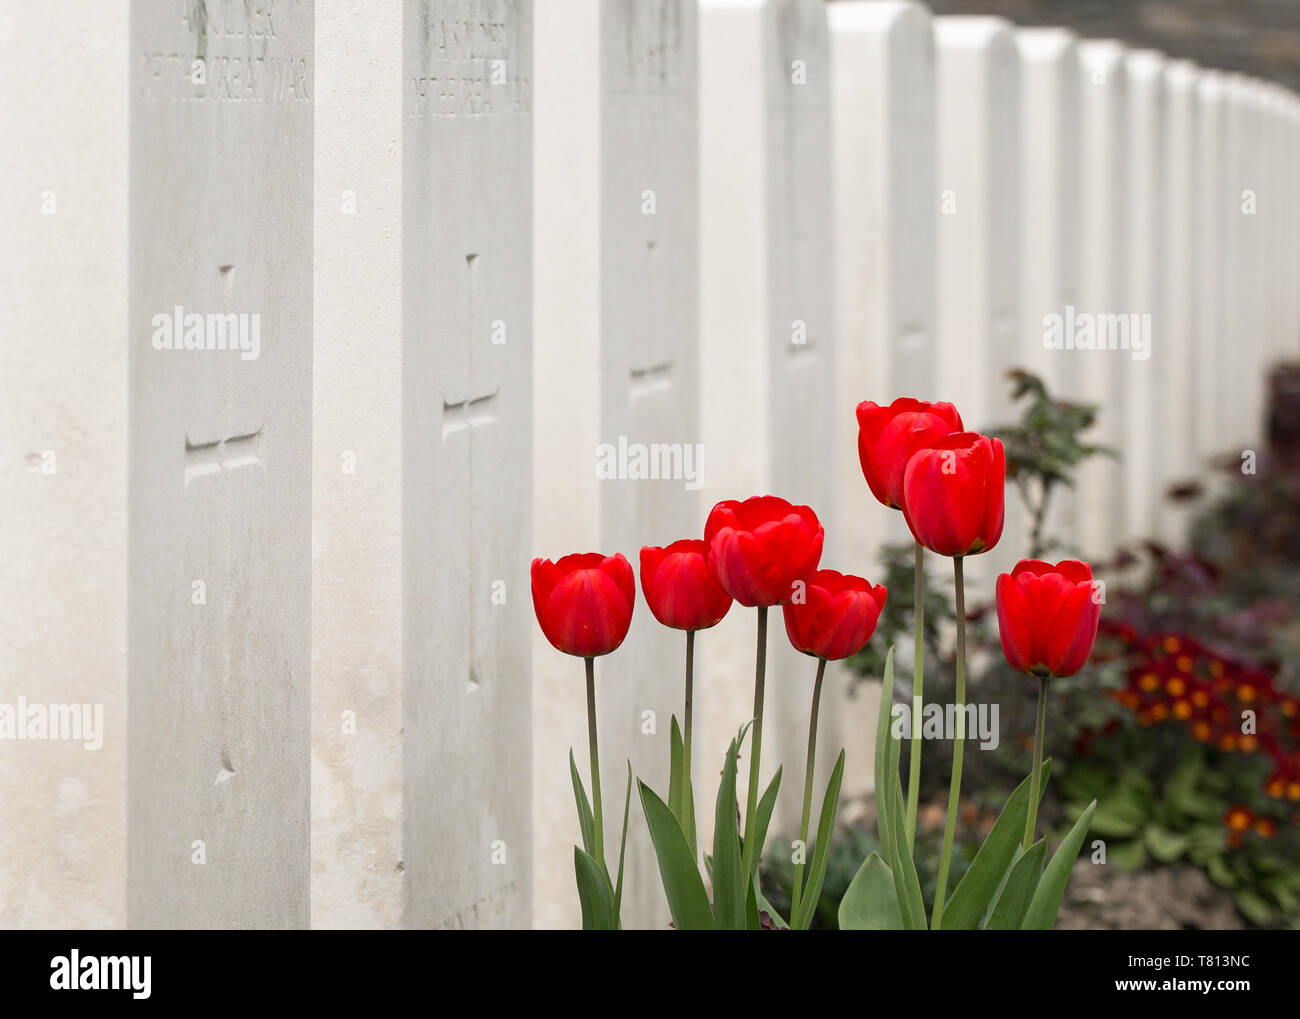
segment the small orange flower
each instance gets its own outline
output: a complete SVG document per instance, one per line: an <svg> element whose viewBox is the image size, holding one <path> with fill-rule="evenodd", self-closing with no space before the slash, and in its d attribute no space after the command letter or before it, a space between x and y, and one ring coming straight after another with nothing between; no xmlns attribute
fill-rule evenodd
<svg viewBox="0 0 1300 1019"><path fill-rule="evenodd" d="M1231 732L1227 732L1220 736L1218 743L1219 749L1225 752L1232 752L1236 750L1238 746L1238 738L1236 734Z"/></svg>
<svg viewBox="0 0 1300 1019"><path fill-rule="evenodd" d="M1173 703L1173 713L1174 717L1181 721L1185 721L1192 716L1193 712L1192 706L1188 700L1184 698L1178 698Z"/></svg>
<svg viewBox="0 0 1300 1019"><path fill-rule="evenodd" d="M1157 690L1160 686L1160 678L1155 672L1146 672L1141 675L1138 681L1139 688L1143 691L1148 693Z"/></svg>
<svg viewBox="0 0 1300 1019"><path fill-rule="evenodd" d="M1169 696L1176 698L1182 697L1185 694L1187 687L1186 681L1180 676L1172 676L1165 682L1165 689Z"/></svg>
<svg viewBox="0 0 1300 1019"><path fill-rule="evenodd" d="M1252 753L1258 748L1259 740L1255 734L1244 734L1240 737L1239 744L1239 749L1244 753Z"/></svg>
<svg viewBox="0 0 1300 1019"><path fill-rule="evenodd" d="M1181 644L1177 637L1168 636L1163 639L1163 647L1167 654L1174 654L1180 650Z"/></svg>
<svg viewBox="0 0 1300 1019"><path fill-rule="evenodd" d="M1270 817L1260 817L1255 822L1254 828L1257 834L1266 839L1271 839L1276 836L1278 829L1276 821Z"/></svg>
<svg viewBox="0 0 1300 1019"><path fill-rule="evenodd" d="M1223 676L1225 672L1225 664L1221 661L1217 659L1210 660L1209 669L1211 675L1217 679Z"/></svg>
<svg viewBox="0 0 1300 1019"><path fill-rule="evenodd" d="M1286 794L1288 800L1300 802L1300 781L1293 780L1287 783Z"/></svg>
<svg viewBox="0 0 1300 1019"><path fill-rule="evenodd" d="M1239 701L1243 703L1252 703L1256 698L1257 692L1254 686L1248 683L1243 683L1236 688L1236 695Z"/></svg>
<svg viewBox="0 0 1300 1019"><path fill-rule="evenodd" d="M1284 697L1280 704L1280 710L1285 717L1292 719L1296 718L1300 711L1300 703L1295 698L1289 697Z"/></svg>
<svg viewBox="0 0 1300 1019"><path fill-rule="evenodd" d="M1223 815L1223 824L1232 832L1244 832L1249 830L1255 819L1253 813L1246 807L1242 805L1233 805Z"/></svg>
<svg viewBox="0 0 1300 1019"><path fill-rule="evenodd" d="M1212 734L1212 728L1209 722L1203 720L1195 722L1192 728L1193 737L1200 742L1208 742Z"/></svg>
<svg viewBox="0 0 1300 1019"><path fill-rule="evenodd" d="M1191 673L1194 663L1192 657L1185 655L1181 655L1176 659L1177 668L1184 673Z"/></svg>
<svg viewBox="0 0 1300 1019"><path fill-rule="evenodd" d="M1150 706L1150 714L1153 721L1159 722L1165 720L1169 715L1169 708L1168 704L1162 701L1157 701Z"/></svg>
<svg viewBox="0 0 1300 1019"><path fill-rule="evenodd" d="M1286 788L1286 783L1282 778L1276 777L1268 780L1264 788L1265 794L1271 798L1279 799L1283 798Z"/></svg>
<svg viewBox="0 0 1300 1019"><path fill-rule="evenodd" d="M1236 832L1230 832L1227 838L1227 844L1229 848L1236 849L1242 845L1243 840L1241 834Z"/></svg>
<svg viewBox="0 0 1300 1019"><path fill-rule="evenodd" d="M1202 688L1197 688L1192 692L1191 699L1194 706L1199 709L1205 708L1210 703L1210 696L1208 691Z"/></svg>

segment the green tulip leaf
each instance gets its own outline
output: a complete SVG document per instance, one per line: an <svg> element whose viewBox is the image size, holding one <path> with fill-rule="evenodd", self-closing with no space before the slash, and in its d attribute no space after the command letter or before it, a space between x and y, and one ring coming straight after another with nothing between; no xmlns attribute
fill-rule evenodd
<svg viewBox="0 0 1300 1019"><path fill-rule="evenodd" d="M725 930L740 930L746 928L746 889L749 883L743 880L740 841L736 831L736 780L738 745L733 739L728 748L716 803L712 863L712 875L714 894L713 909L716 927Z"/></svg>
<svg viewBox="0 0 1300 1019"><path fill-rule="evenodd" d="M1008 799L987 838L945 905L942 920L943 930L972 930L977 928L1014 861L1025 831L1032 781L1030 775L1019 784ZM1046 787L1051 768L1051 759L1042 764L1040 784L1040 799Z"/></svg>
<svg viewBox="0 0 1300 1019"><path fill-rule="evenodd" d="M770 822L774 809L782 776L783 766L779 766L756 807L756 821L754 837L757 843L758 849L754 856L749 877L750 882L757 881L757 871Z"/></svg>
<svg viewBox="0 0 1300 1019"><path fill-rule="evenodd" d="M1043 862L1046 856L1047 843L1045 837L1035 842L1012 866L985 928L989 930L1015 930L1020 928L1033 895L1043 873Z"/></svg>
<svg viewBox="0 0 1300 1019"><path fill-rule="evenodd" d="M899 775L900 741L892 739L886 781L892 787L889 796L890 822L890 832L893 843L893 854L898 866L894 870L897 891L903 914L905 928L923 930L928 927L923 898L911 848L906 838L903 814L903 800Z"/></svg>
<svg viewBox="0 0 1300 1019"><path fill-rule="evenodd" d="M596 855L594 828L594 819L591 806L586 793L584 785L577 769L572 748L570 752L570 762L571 776L580 824L583 847L589 854Z"/></svg>
<svg viewBox="0 0 1300 1019"><path fill-rule="evenodd" d="M873 851L858 870L841 900L838 913L840 930L901 930L904 926L893 877L888 866L877 852Z"/></svg>
<svg viewBox="0 0 1300 1019"><path fill-rule="evenodd" d="M574 846L574 856L576 877L581 906L583 930L617 930L617 924L609 882L599 864L591 855L579 847Z"/></svg>
<svg viewBox="0 0 1300 1019"><path fill-rule="evenodd" d="M879 702L873 776L874 796L876 807L878 839L885 864L891 871L895 869L892 834L890 828L892 812L889 808L889 798L892 788L887 778L890 757L892 696L893 692L893 646L888 650L882 682L881 698Z"/></svg>
<svg viewBox="0 0 1300 1019"><path fill-rule="evenodd" d="M761 887L761 882L756 876L751 885L751 895L757 910L767 913L770 918L779 929L788 930L789 926L776 909L763 894ZM759 929L757 925L750 929ZM752 918L757 921L757 917Z"/></svg>
<svg viewBox="0 0 1300 1019"><path fill-rule="evenodd" d="M806 887L800 903L799 915L792 918L792 926L797 930L806 930L810 925L819 903L827 866L829 850L832 839L845 761L845 751L841 749L825 792L817 829L816 842Z"/></svg>
<svg viewBox="0 0 1300 1019"><path fill-rule="evenodd" d="M675 715L671 717L670 734L670 783L668 804L672 812L679 820L687 837L688 843L694 851L698 846L694 809L692 782L688 776L683 790L683 771L685 767L685 753L683 737Z"/></svg>
<svg viewBox="0 0 1300 1019"><path fill-rule="evenodd" d="M625 803L617 871L617 879L614 891L613 902L613 909L616 924L621 928L621 899L623 887L624 867L630 805L630 795L632 782L631 761L627 760L627 781L625 793Z"/></svg>
<svg viewBox="0 0 1300 1019"><path fill-rule="evenodd" d="M1063 895L1084 838L1088 831L1096 805L1094 800L1085 810L1067 834L1047 865L1031 900L1021 929L1048 930L1053 928Z"/></svg>
<svg viewBox="0 0 1300 1019"><path fill-rule="evenodd" d="M676 716L672 715L670 725L670 771L668 805L671 811L682 822L684 833L686 828L682 806L681 774L684 760L684 743Z"/></svg>
<svg viewBox="0 0 1300 1019"><path fill-rule="evenodd" d="M663 886L676 927L680 930L706 930L715 928L707 892L699 874L694 854L688 846L680 825L667 806L644 782L638 780L639 795L655 849Z"/></svg>

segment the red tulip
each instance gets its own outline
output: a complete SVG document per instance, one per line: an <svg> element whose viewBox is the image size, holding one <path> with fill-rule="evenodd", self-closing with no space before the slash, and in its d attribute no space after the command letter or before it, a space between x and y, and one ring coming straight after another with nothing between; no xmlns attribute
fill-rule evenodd
<svg viewBox="0 0 1300 1019"><path fill-rule="evenodd" d="M998 576L996 587L996 601L1002 647L1007 660L1016 670L1044 677L1060 677L1072 675L1081 669L1091 655L1098 629L1100 606L1094 601L1091 568L1086 562L1066 560L1054 565L1038 560L1021 560L1010 573Z"/></svg>
<svg viewBox="0 0 1300 1019"><path fill-rule="evenodd" d="M928 402L905 397L894 400L887 408L867 400L859 404L856 411L859 427L858 450L863 473L873 495L886 506L897 509L903 506L903 477L908 461L919 450L950 434L963 431L962 420L954 405L946 402Z"/></svg>
<svg viewBox="0 0 1300 1019"><path fill-rule="evenodd" d="M962 556L981 553L994 548L1001 536L1004 520L1005 457L1001 441L968 431L945 436L918 452L909 460L904 474L903 493L903 513L915 540L924 547L941 555Z"/></svg>
<svg viewBox="0 0 1300 1019"><path fill-rule="evenodd" d="M640 552L641 586L645 599L656 619L664 626L689 631L704 629L714 626L727 614L733 599L722 587L708 561L708 547L702 539L684 539L672 543L665 548L646 546Z"/></svg>
<svg viewBox="0 0 1300 1019"><path fill-rule="evenodd" d="M799 651L822 659L837 660L849 657L862 649L875 631L880 614L886 602L887 592L883 585L874 586L862 578L824 569L817 571L807 582L805 599L802 603L786 602L783 608L786 631L792 645Z"/></svg>
<svg viewBox="0 0 1300 1019"><path fill-rule="evenodd" d="M606 557L600 553L581 553L565 556L555 562L540 558L533 560L531 573L534 608L541 629L551 644L564 653L584 657L600 656L612 652L623 642L629 629L635 601L635 581L632 567L621 553Z"/></svg>
<svg viewBox="0 0 1300 1019"><path fill-rule="evenodd" d="M774 496L755 496L743 501L719 502L708 515L704 538L709 547L709 563L715 571L723 588L741 604L750 607L781 604L791 596L795 581L807 580L817 568L823 548L824 530L813 511L805 506L794 506L785 500Z"/></svg>

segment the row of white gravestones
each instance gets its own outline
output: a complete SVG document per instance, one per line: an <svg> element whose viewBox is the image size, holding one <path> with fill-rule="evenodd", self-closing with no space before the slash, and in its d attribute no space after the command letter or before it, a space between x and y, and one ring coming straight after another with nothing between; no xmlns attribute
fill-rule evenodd
<svg viewBox="0 0 1300 1019"><path fill-rule="evenodd" d="M2 745L0 795L25 821L0 831L0 917L25 925L486 926L575 922L571 847L577 836L564 757L584 744L581 664L547 646L531 622L527 561L583 549L625 552L699 533L713 501L770 491L813 506L827 525L826 566L872 575L876 543L902 534L898 517L871 501L855 464L853 404L903 395L954 399L977 429L1007 418L1001 369L1027 362L1068 395L1101 403L1099 436L1131 457L1093 464L1060 517L1090 555L1163 526L1158 491L1215 452L1258 445L1266 365L1297 350L1297 101L1289 92L1065 33L1015 32L998 19L935 19L911 2L835 4L806 0L555 4L385 0L360 15L343 2L181 5L156 1L86 13L57 3L23 4L30 40L0 72L17 116L5 164L15 237L3 268L30 299L2 303L22 382L1 400L5 467L17 480L0 589L20 620L0 649L5 702L90 705L81 744L31 738ZM607 819L619 816L626 770L663 786L669 714L680 710L682 637L655 625L641 600L625 647L597 667ZM700 640L696 770L704 841L722 745L750 716L754 613L740 608ZM795 822L812 662L791 652L772 613L765 773L787 766L771 854ZM1151 357L1044 348L1045 317L1151 313ZM624 921L658 927L667 916L634 797ZM869 726L849 712L841 673L829 686L821 746L849 743L848 789L869 782ZM677 448L673 477L640 481L634 462L649 447ZM1015 559L1026 536L1013 517L1004 552ZM61 28L74 16L92 30L70 44ZM185 349L209 328L225 349Z"/></svg>

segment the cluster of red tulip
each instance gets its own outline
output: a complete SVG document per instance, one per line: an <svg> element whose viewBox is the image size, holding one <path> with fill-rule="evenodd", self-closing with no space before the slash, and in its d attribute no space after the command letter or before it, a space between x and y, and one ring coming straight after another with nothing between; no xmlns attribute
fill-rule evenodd
<svg viewBox="0 0 1300 1019"><path fill-rule="evenodd" d="M1265 669L1236 662L1214 652L1184 634L1139 635L1130 626L1110 624L1107 628L1125 641L1138 661L1127 670L1125 687L1109 695L1132 712L1142 726L1170 722L1183 724L1194 739L1226 753L1266 754L1273 764L1263 790L1271 798L1300 802L1300 700L1277 687L1274 675Z"/></svg>
<svg viewBox="0 0 1300 1019"><path fill-rule="evenodd" d="M807 840L818 705L825 662L857 654L870 639L886 599L886 589L859 577L819 568L824 530L812 509L772 496L720 502L709 514L703 537L640 550L641 589L659 623L686 632L686 690L681 765L673 771L684 787L673 790L674 811L695 854L690 779L691 688L694 633L717 625L734 601L759 611L748 795L740 873L747 889L754 880L766 822L757 797L763 723L767 609L781 605L788 637L795 648L819 660L812 702L801 841ZM859 460L871 492L884 505L901 511L916 542L916 646L913 696L920 700L923 681L921 618L923 549L952 558L957 584L958 661L956 690L958 731L933 927L940 926L960 785L965 668L964 557L992 550L1001 537L1004 518L1005 457L1000 440L965 431L953 405L902 398L885 407L866 401L857 407ZM586 847L577 865L581 891L584 872L603 874L617 927L622 864L615 884L604 861L594 701L593 659L618 649L629 629L635 603L634 570L622 554L587 553L533 561L533 603L542 631L557 650L586 659L593 806L588 808L576 769L571 768ZM1045 689L1049 678L1078 672L1090 654L1099 622L1090 569L1086 563L1025 560L997 580L997 604L1003 648L1011 666L1040 679L1039 726L1025 846L1033 839L1042 746ZM919 732L913 732L906 824L909 847L914 836L920 761ZM802 863L796 873L792 910L809 922L821 879L812 877L800 911Z"/></svg>

